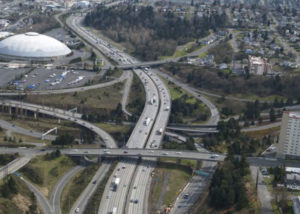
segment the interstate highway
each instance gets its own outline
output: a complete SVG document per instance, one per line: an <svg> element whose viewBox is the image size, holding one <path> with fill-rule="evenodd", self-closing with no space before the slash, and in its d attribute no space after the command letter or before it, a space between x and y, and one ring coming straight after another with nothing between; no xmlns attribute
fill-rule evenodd
<svg viewBox="0 0 300 214"><path fill-rule="evenodd" d="M157 115L158 110L159 100L153 105L151 105L147 102L154 96L159 97L156 85L154 83L149 76L145 74L142 70L135 70L135 72L142 81L146 92L146 102L145 107L137 123L135 128L132 133L129 140L128 139L127 146L130 148L143 148L149 136L152 127ZM120 214L125 207L126 197L128 193L128 189L130 185L131 179L136 167L137 160L127 160L120 162L115 169L124 168L124 169L120 171L115 170L113 174L117 174L125 179L121 179L120 184L123 188L118 188L117 192L110 191L110 184L114 178L111 176L105 189L99 208L98 213L106 213L111 212L115 206ZM92 44L96 46L100 47L103 52L122 64L135 63L136 61L131 57L126 55L115 48L111 46L106 42L97 37L87 30L80 26L80 21L82 17L72 17L67 19L67 23L74 31L82 36ZM151 118L150 124L146 125L143 124L146 117Z"/></svg>

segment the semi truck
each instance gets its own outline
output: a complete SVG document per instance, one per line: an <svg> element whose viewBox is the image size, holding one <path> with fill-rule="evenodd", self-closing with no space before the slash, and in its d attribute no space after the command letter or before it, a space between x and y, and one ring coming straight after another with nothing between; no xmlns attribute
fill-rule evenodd
<svg viewBox="0 0 300 214"><path fill-rule="evenodd" d="M115 191L116 191L120 182L120 178L117 177L117 179L116 177L112 184L112 190Z"/></svg>

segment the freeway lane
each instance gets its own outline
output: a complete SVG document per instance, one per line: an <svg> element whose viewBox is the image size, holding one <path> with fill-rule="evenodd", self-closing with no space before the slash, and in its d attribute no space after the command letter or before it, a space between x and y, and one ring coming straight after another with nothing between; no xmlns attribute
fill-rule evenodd
<svg viewBox="0 0 300 214"><path fill-rule="evenodd" d="M131 190L128 195L126 213L135 214L143 213L147 213L148 207L148 198L149 190L151 182L151 174L155 167L155 159L148 158L144 158L143 160L137 168L135 176L131 185ZM152 148L157 149L160 145L162 141L167 124L170 112L171 104L171 97L168 89L163 83L158 76L149 70L150 71L145 71L148 75L155 83L158 88L160 104L159 109L158 115L145 148ZM133 203L132 201L139 199L140 203ZM157 144L158 146L154 148L153 144Z"/></svg>
<svg viewBox="0 0 300 214"><path fill-rule="evenodd" d="M144 84L145 89L146 93L146 102L145 107L142 114L139 119L126 145L129 148L143 148L148 138L148 136L151 131L158 109L159 101L153 105L149 104L149 100L154 96L158 97L158 93L154 84L149 77L139 70L136 70L135 72ZM126 197L131 180L136 167L137 160L129 160L131 161L120 162L117 166L114 174L121 178L119 187L116 192L110 191L110 187L109 184L116 178L110 178L107 186L105 192L106 198L103 197L99 208L99 213L104 213L111 212L115 206L121 212L125 208ZM149 125L144 124L147 116L150 120Z"/></svg>
<svg viewBox="0 0 300 214"><path fill-rule="evenodd" d="M99 209L98 213L104 213L111 212L114 207L118 208L118 212L122 212L124 208L125 201L128 190L128 187L136 165L136 161L126 161L119 164L116 169L119 170L121 166L123 170L120 171L118 176L123 177L121 180L119 185L124 188L118 188L116 192L112 192L109 185L114 178L112 176L109 180L107 184L104 193ZM80 22L83 17L72 17L67 19L67 23L69 27L73 29L77 34L83 35L85 39L89 41L90 43L100 47L103 52L109 56L122 64L127 63L133 63L135 60L128 56L123 56L124 53L120 53L116 48L111 47L107 42L100 39L92 34L87 30L80 26ZM156 117L158 106L156 105L150 105L152 106L146 104L146 106L140 117L135 129L133 131L127 144L128 147L135 147L142 148L146 141L153 125L153 121ZM137 70L135 71L139 78L143 81L146 93L146 98L147 102L153 96L159 97L155 86L149 78L141 71ZM150 122L147 126L143 124L146 118L150 118ZM103 197L106 195L107 198ZM117 172L115 170L114 174Z"/></svg>
<svg viewBox="0 0 300 214"><path fill-rule="evenodd" d="M6 174L6 173L11 174L14 172L15 172L27 164L31 159L34 155L35 154L28 154L23 157L18 158L12 161L6 165L0 168L0 179L4 178ZM0 152L1 153L6 154L6 149L2 149L1 147ZM17 148L16 150L12 153L16 153L17 152Z"/></svg>
<svg viewBox="0 0 300 214"><path fill-rule="evenodd" d="M136 162L132 161L121 166L125 169L119 172L118 176L122 178L120 182L119 186L124 188L118 188L115 195L112 191L109 191L109 183L111 183L113 178L108 182L105 193L108 194L106 200L103 198L100 205L99 213L111 212L115 208L117 208L118 212L123 212L125 202L127 195L129 183L133 174L135 170L135 163ZM75 18L70 21L66 20L69 24L73 24L73 29L77 30L77 34L80 32L86 34L85 38L89 40L90 42L94 42L98 45L102 47L103 52L108 52L109 56L121 62L121 64L128 63L136 63L136 60L114 48L107 44L105 41L101 40L87 30L80 26L80 18ZM132 133L131 138L138 138L133 141L128 140L127 146L130 148L134 146L133 144L136 144L135 147L141 148L144 146L148 136L156 133L158 129L162 128L164 130L168 120L168 116L163 118L159 128L157 127L160 125L156 125L155 130L150 131L153 124L152 121L157 121L161 118L157 116L159 101L161 100L157 100L154 104L150 106L146 104L144 112L151 111L152 106L154 106L154 111L150 112L154 116L148 117L151 118L151 123L148 130L145 133L145 138L140 139L136 133ZM163 96L158 93L158 85L155 81L162 83L157 76L154 81L146 76L144 81L142 77L143 72L138 70L134 70L137 74L143 81L146 93L146 99L147 101L155 97L157 98ZM152 144L152 146L158 147L160 143L160 139L158 141ZM134 130L144 127L138 124ZM145 192L142 190L140 195L145 195ZM142 133L144 130L143 129L138 132ZM167 105L166 100L163 104ZM143 113L142 115L139 119L143 118ZM121 169L117 167L117 171Z"/></svg>
<svg viewBox="0 0 300 214"><path fill-rule="evenodd" d="M82 214L84 211L89 201L89 200L93 195L104 178L106 174L109 170L111 165L111 162L107 161L105 162L102 163L102 164L96 172L91 181L80 195L72 207L70 211L70 214L71 214L75 213L76 208L79 208L79 212L77 212L78 214Z"/></svg>

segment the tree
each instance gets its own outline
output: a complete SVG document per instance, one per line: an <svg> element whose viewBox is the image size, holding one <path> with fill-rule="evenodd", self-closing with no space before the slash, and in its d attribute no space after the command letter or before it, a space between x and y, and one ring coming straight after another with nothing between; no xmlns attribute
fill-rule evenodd
<svg viewBox="0 0 300 214"><path fill-rule="evenodd" d="M270 113L269 111L269 116L270 122L272 122L276 121L276 117L275 113L274 108L271 108Z"/></svg>
<svg viewBox="0 0 300 214"><path fill-rule="evenodd" d="M53 141L52 140L52 145L61 145L63 147L66 145L70 145L74 143L74 137L72 135L68 134L64 134L59 136Z"/></svg>

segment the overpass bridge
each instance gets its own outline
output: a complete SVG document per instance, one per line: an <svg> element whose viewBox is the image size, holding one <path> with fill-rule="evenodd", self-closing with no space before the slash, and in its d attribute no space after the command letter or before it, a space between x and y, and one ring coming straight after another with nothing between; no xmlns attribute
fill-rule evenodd
<svg viewBox="0 0 300 214"><path fill-rule="evenodd" d="M60 151L66 155L72 156L95 155L102 157L139 157L141 158L146 157L159 158L163 157L181 159L188 159L200 161L207 161L220 162L225 160L226 156L222 154L218 154L202 152L186 151L173 150L169 150L153 149L155 150L147 149L64 149Z"/></svg>

